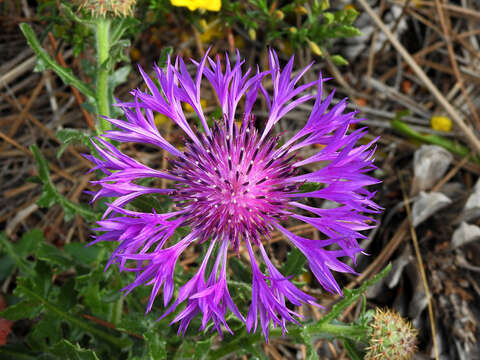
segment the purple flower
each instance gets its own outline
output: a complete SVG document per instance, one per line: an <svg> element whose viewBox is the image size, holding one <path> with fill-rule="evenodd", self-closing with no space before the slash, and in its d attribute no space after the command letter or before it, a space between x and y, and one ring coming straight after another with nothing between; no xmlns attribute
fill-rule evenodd
<svg viewBox="0 0 480 360"><path fill-rule="evenodd" d="M171 165L167 171L155 170L122 153L109 142L98 138L95 146L101 158L87 156L106 176L94 182L101 187L94 195L94 200L103 197L115 198L94 230L100 232L95 241L114 241L119 243L108 264L117 264L121 270L135 273L136 279L124 289L127 293L141 285L152 285L152 291L147 307L149 313L157 295L162 292L167 315L184 306L171 323L179 323L179 333L184 333L195 316L201 317L203 331L211 325L221 334L224 329L231 332L225 318L230 312L246 324L248 331L257 331L258 319L266 339L270 324L286 331L286 322L298 323L300 315L291 307L306 304L317 305L315 299L291 283L291 274L282 274L270 260L262 243L276 229L304 254L315 277L328 292L342 293L331 271L355 273L353 269L341 261L347 256L353 260L361 250L357 241L365 237L360 231L371 228L376 224L368 215L382 210L372 200L374 194L364 188L379 181L365 174L373 169L374 141L360 146L355 145L367 132L365 127L349 132L349 126L360 121L353 112L346 112L346 100L331 106L333 93L322 99L323 78L300 86L299 82L310 65L293 76L293 56L282 70L276 53L269 51L270 70L242 71L243 62L238 53L236 63L215 61L206 55L199 63L192 60L197 75L191 77L182 58L178 56L173 65L169 58L164 69L155 67L156 83L139 68L149 90L133 90L134 101L118 104L125 113L125 120L107 119L118 129L106 133L104 137L121 142L136 142L151 145L170 153ZM240 312L230 295L227 280L227 256L229 251L238 252L240 247L246 248L252 267L251 305L246 316ZM196 274L179 289L176 298L171 302L174 291L174 270L179 258L188 246L203 243L208 248ZM309 101L313 101L313 108L303 128L291 138L285 141L273 133L273 127L286 113ZM127 205L136 197L166 193L174 202L174 212L164 214L132 211ZM167 116L186 133L183 152L176 148L160 134L154 122L154 112ZM201 85L204 78L210 83L218 98L224 116L210 127L201 105ZM307 239L294 234L281 225L287 218L313 225L323 237L319 240ZM268 107L268 117L262 131L257 129L252 108L261 101ZM190 104L202 125L200 130L190 126L182 109L182 103ZM329 200L337 203L337 208L323 209L303 203L309 198ZM169 181L168 189L139 185L139 179L165 179ZM191 233L175 243L171 236L178 228L189 225ZM315 154L306 159L298 159L297 151L317 144ZM321 183L320 189L306 193L298 190L306 182ZM301 166L310 163L321 164L316 171L308 173ZM266 265L264 273L258 265L261 260ZM269 82L273 89L270 93L265 86Z"/></svg>

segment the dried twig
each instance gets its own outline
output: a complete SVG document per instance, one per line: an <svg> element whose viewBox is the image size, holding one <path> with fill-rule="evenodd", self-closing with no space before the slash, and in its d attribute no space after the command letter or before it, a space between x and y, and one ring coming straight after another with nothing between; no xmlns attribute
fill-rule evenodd
<svg viewBox="0 0 480 360"><path fill-rule="evenodd" d="M432 94L438 102L445 110L455 123L461 130L475 151L480 155L480 142L471 128L464 121L460 115L447 100L440 91L420 67L415 60L410 54L390 31L367 2L366 0L357 0L365 10L372 18L377 25L385 34L396 49Z"/></svg>
<svg viewBox="0 0 480 360"><path fill-rule="evenodd" d="M439 360L439 353L436 334L436 328L431 295L425 271L424 266L423 260L421 254L415 229L412 223L412 220L410 206L403 181L400 174L398 174L398 178L400 183L403 196L408 219L411 236L414 247L419 269L424 287L427 300L427 305L429 316L432 335L432 339L435 355L435 359Z"/></svg>

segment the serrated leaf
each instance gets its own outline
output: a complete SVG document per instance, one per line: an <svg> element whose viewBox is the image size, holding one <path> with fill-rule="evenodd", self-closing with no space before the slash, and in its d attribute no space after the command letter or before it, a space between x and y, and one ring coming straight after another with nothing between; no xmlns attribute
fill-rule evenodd
<svg viewBox="0 0 480 360"><path fill-rule="evenodd" d="M154 328L143 335L147 344L148 350L148 355L150 360L162 360L167 358L166 345L166 340L162 339L159 333Z"/></svg>
<svg viewBox="0 0 480 360"><path fill-rule="evenodd" d="M34 324L33 329L30 334L32 340L39 343L43 343L50 344L59 342L63 337L63 332L61 326L61 319L57 317L53 314L46 312L38 322Z"/></svg>
<svg viewBox="0 0 480 360"><path fill-rule="evenodd" d="M115 335L115 336L88 324L76 315L63 310L59 305L48 300L38 291L35 288L28 280L23 279L23 281L19 281L15 293L31 300L40 302L44 307L48 314L54 318L65 321L69 324L77 327L88 333L94 337L98 337L106 341L120 349L124 349L129 348L132 344L131 338Z"/></svg>
<svg viewBox="0 0 480 360"><path fill-rule="evenodd" d="M16 251L18 255L24 257L31 254L35 252L44 239L42 231L39 229L34 229L24 234L19 242L15 247L15 251Z"/></svg>
<svg viewBox="0 0 480 360"><path fill-rule="evenodd" d="M373 285L379 281L388 274L391 268L391 264L388 264L382 271L376 275L371 279L363 282L361 286L357 288L352 290L344 289L343 294L343 299L333 306L330 312L321 319L318 323L328 323L337 318L343 311L345 309L356 301L369 287Z"/></svg>
<svg viewBox="0 0 480 360"><path fill-rule="evenodd" d="M60 204L64 211L66 221L71 220L75 214L81 215L85 220L90 221L94 220L97 216L95 212L91 210L89 205L83 204L78 204L71 201L58 192L50 178L49 173L49 165L47 160L41 153L37 146L33 144L30 148L33 154L38 167L39 177L41 179L43 186L43 194L37 202L38 205L42 207L49 207L56 203Z"/></svg>
<svg viewBox="0 0 480 360"><path fill-rule="evenodd" d="M30 319L38 316L42 309L38 301L23 301L16 304L9 306L0 312L0 317L13 321L16 321L22 319Z"/></svg>
<svg viewBox="0 0 480 360"><path fill-rule="evenodd" d="M25 273L34 274L30 264L26 261L23 258L23 256L18 254L14 245L14 244L9 241L7 237L5 232L1 232L3 233L0 233L0 244L2 244L5 251L14 261L16 265L20 268L21 271Z"/></svg>
<svg viewBox="0 0 480 360"><path fill-rule="evenodd" d="M60 158L63 153L67 147L71 144L80 143L92 149L92 145L90 141L91 135L84 131L76 129L71 129L68 128L57 131L56 135L61 142L62 140L62 144L59 149L57 153L57 158Z"/></svg>
<svg viewBox="0 0 480 360"><path fill-rule="evenodd" d="M50 350L51 353L59 357L59 359L66 360L99 360L95 352L89 349L83 349L77 344L74 345L67 340L63 339L52 347Z"/></svg>
<svg viewBox="0 0 480 360"><path fill-rule="evenodd" d="M93 90L85 83L73 75L71 69L62 67L54 60L50 56L42 47L30 25L26 23L21 23L19 26L25 37L29 45L39 58L61 78L65 84L70 84L74 86L81 92L90 100L94 100L95 94Z"/></svg>
<svg viewBox="0 0 480 360"><path fill-rule="evenodd" d="M72 259L68 255L61 251L56 247L50 244L43 243L39 248L36 254L36 258L46 261L47 263L59 265L64 268L68 268L72 266Z"/></svg>

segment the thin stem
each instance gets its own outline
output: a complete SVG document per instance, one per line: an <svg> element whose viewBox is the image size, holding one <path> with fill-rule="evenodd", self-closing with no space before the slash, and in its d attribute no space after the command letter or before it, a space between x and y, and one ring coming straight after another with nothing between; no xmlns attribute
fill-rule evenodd
<svg viewBox="0 0 480 360"><path fill-rule="evenodd" d="M103 116L110 117L110 108L109 89L108 78L110 70L107 63L109 55L110 45L110 36L111 20L106 17L99 16L97 19L96 33L97 51L97 82L96 97L98 114ZM111 129L110 123L101 117L99 123L99 131L103 133L104 132Z"/></svg>
<svg viewBox="0 0 480 360"><path fill-rule="evenodd" d="M355 341L366 340L366 330L364 327L356 325L337 324L327 323L314 323L305 325L305 327L293 327L288 330L288 337L294 337L301 336L303 332L314 338L341 338ZM232 353L235 353L248 346L262 341L263 337L262 333L248 334L245 331L245 334L239 336L231 342L224 345L218 349L213 351L209 355L211 359L219 359ZM282 328L278 328L270 331L269 338L282 337Z"/></svg>

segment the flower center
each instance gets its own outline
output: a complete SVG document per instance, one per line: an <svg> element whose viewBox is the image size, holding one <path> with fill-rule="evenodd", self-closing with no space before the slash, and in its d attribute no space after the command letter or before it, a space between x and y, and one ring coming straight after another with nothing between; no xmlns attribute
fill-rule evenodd
<svg viewBox="0 0 480 360"><path fill-rule="evenodd" d="M297 189L297 185L289 183L288 179L296 172L291 163L295 155L289 156L287 150L276 149L278 137L272 137L260 141L252 118L244 121L239 128L235 123L230 130L224 125L214 124L212 135L197 134L200 144L187 141L183 157L174 160L172 174L185 180L177 184L173 198L183 209L190 225L194 228L201 230L205 235L203 240L207 240L210 235L214 237L227 237L232 240L234 248L238 248L239 238L248 238L258 242L262 235L268 235L271 229L270 222L281 217L287 207L289 199L286 194Z"/></svg>

